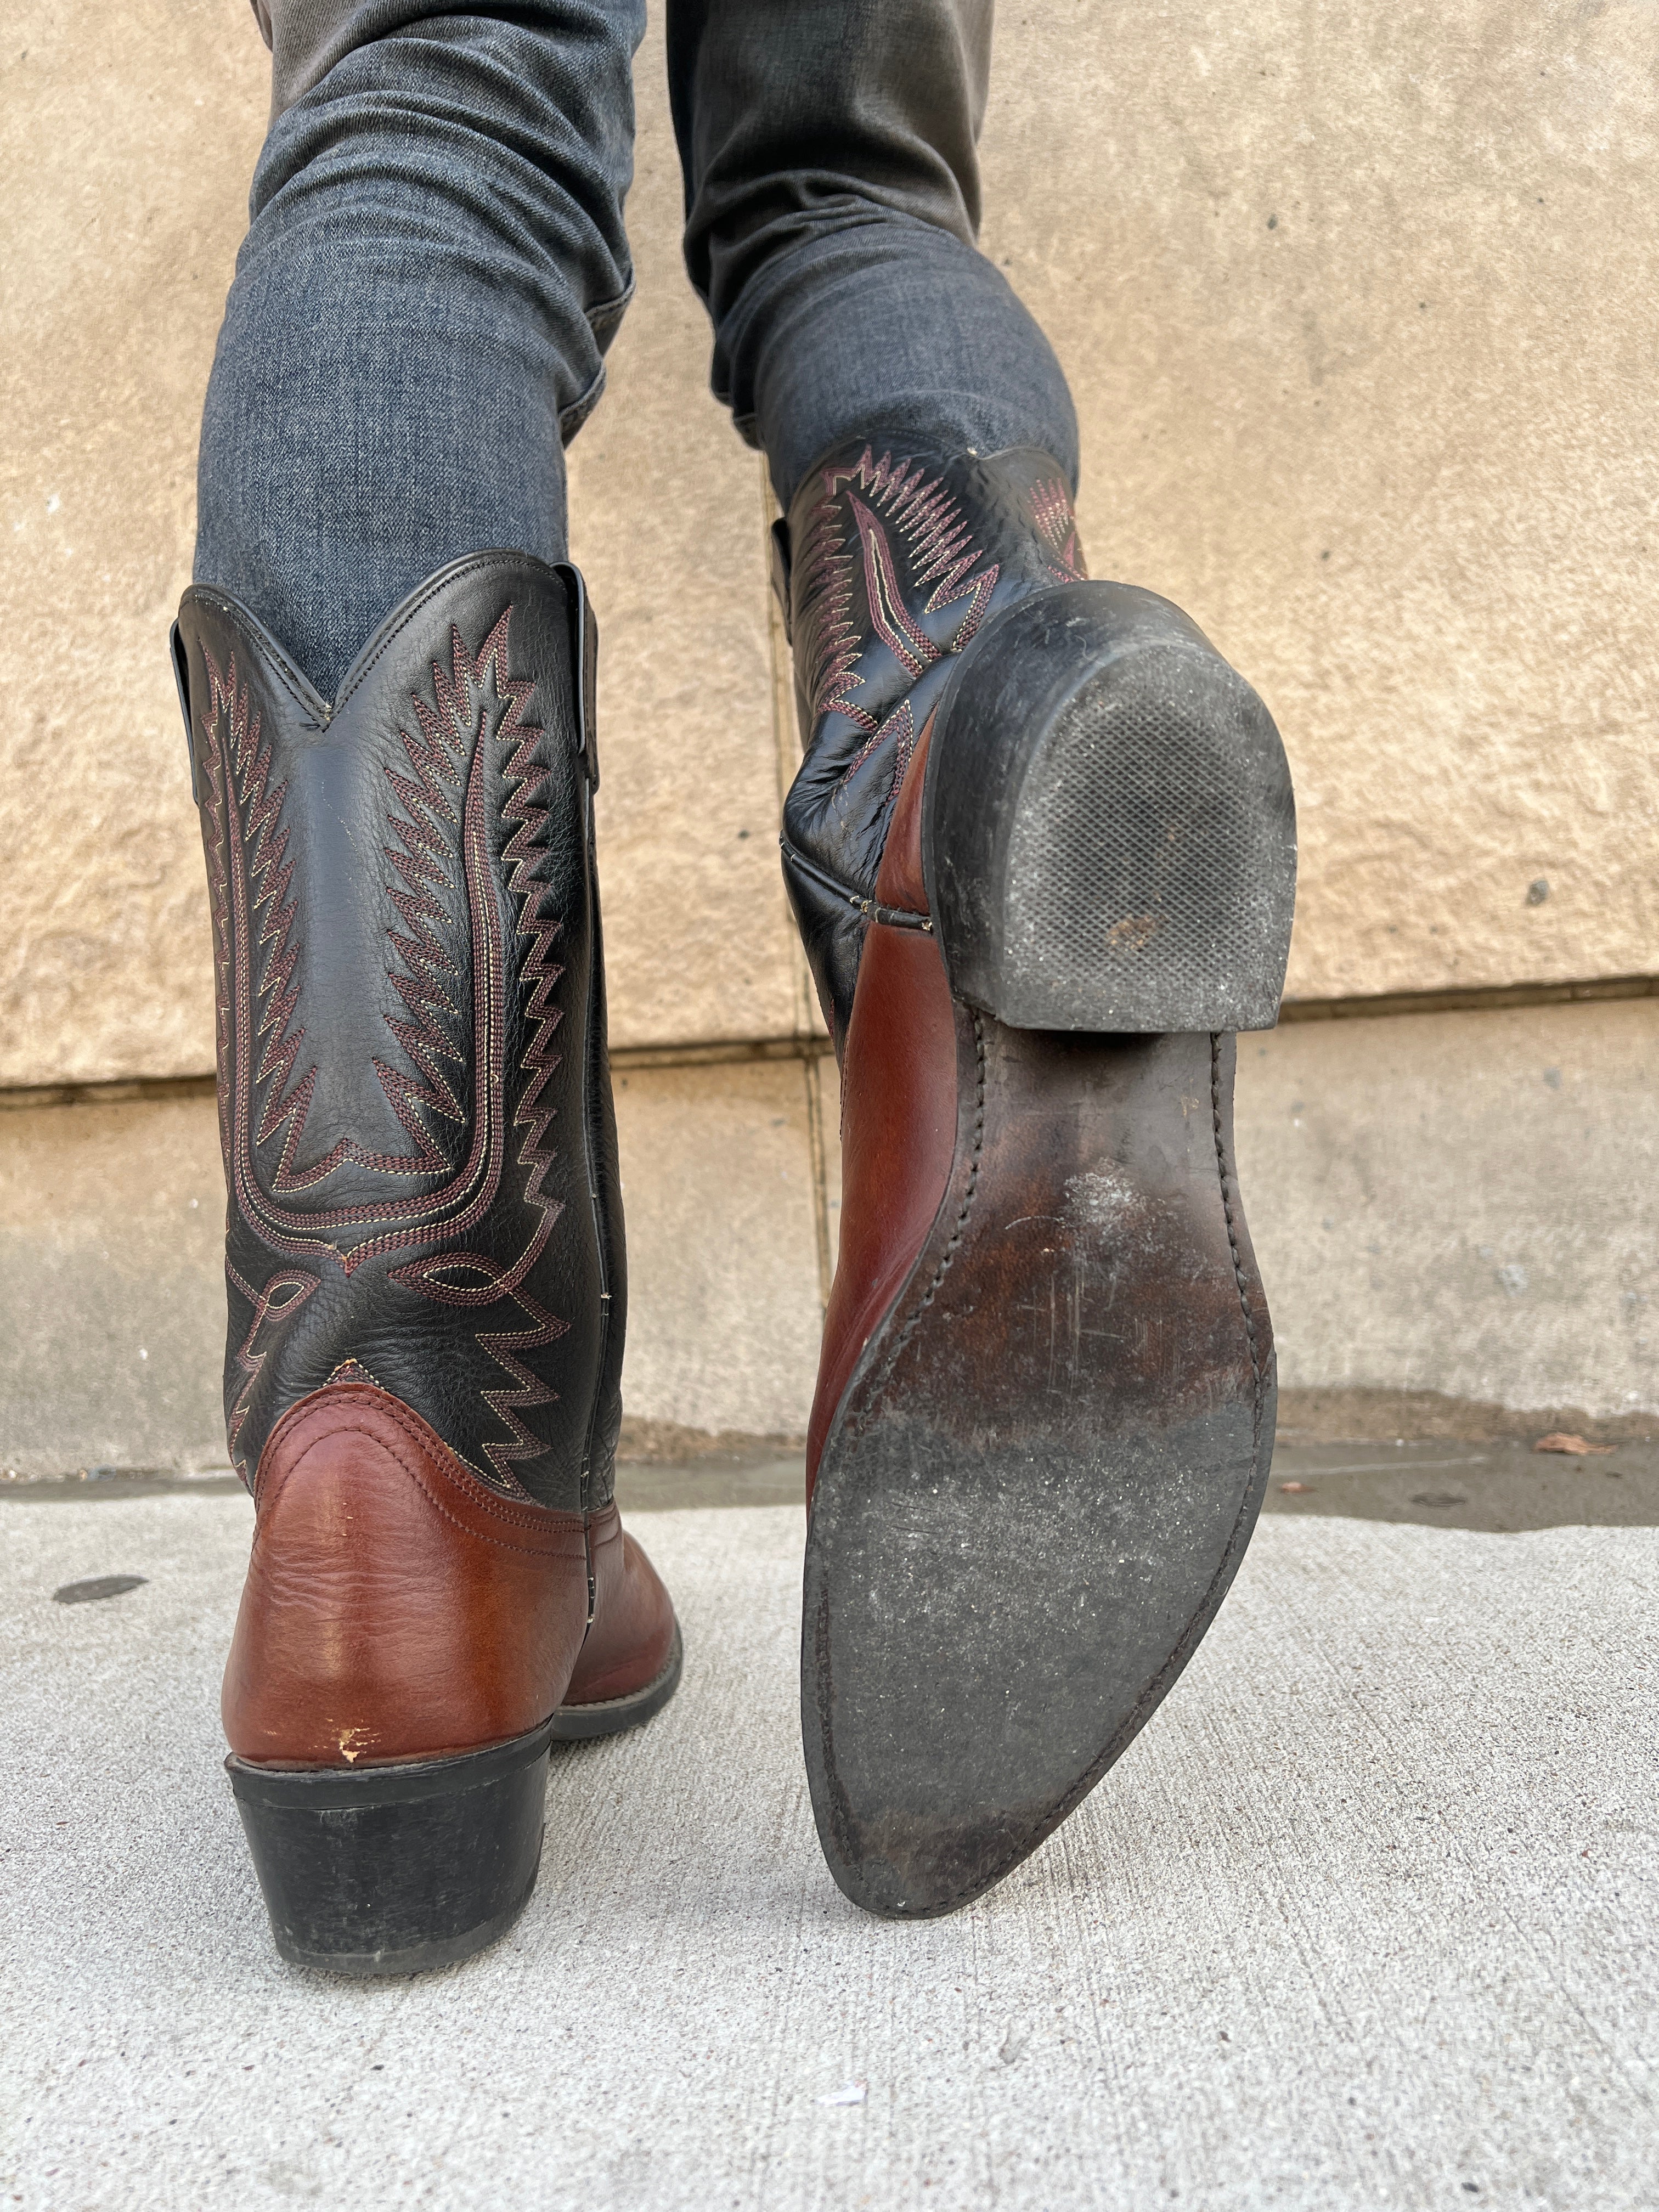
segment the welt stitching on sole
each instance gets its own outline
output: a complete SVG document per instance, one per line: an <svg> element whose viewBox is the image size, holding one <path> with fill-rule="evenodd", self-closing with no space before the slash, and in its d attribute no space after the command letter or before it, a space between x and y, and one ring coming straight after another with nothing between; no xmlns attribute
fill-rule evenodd
<svg viewBox="0 0 1659 2212"><path fill-rule="evenodd" d="M959 1249L977 1191L984 1133L986 1085L986 1056L982 1015L976 1009L973 1014L976 1057L975 1110L974 1145L968 1182L950 1240L940 1257L929 1287L901 1333L872 1396L885 1389L899 1358L927 1310L931 1306Z"/></svg>
<svg viewBox="0 0 1659 2212"><path fill-rule="evenodd" d="M1255 1322L1244 1277L1233 1208L1229 1194L1228 1165L1223 1133L1220 1095L1220 1035L1211 1033L1212 1127L1222 1203L1235 1279L1249 1346L1253 1382L1253 1443L1259 1450L1261 1424L1262 1380Z"/></svg>

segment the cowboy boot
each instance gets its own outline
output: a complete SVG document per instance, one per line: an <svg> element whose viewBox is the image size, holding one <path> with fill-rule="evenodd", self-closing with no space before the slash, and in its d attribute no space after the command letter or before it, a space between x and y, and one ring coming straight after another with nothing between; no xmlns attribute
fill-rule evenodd
<svg viewBox="0 0 1659 2212"><path fill-rule="evenodd" d="M215 950L220 1126L228 1187L226 1410L230 1455L256 1502L256 1534L222 1693L231 1779L283 1956L359 1975L409 1972L462 1958L501 1934L524 1905L538 1873L550 1744L626 1729L660 1709L678 1685L682 1646L670 1601L643 1553L620 1529L613 1494L626 1285L592 844L594 628L577 571L499 551L455 562L416 591L365 648L330 704L246 610L213 588L186 592L173 640L208 866Z"/></svg>
<svg viewBox="0 0 1659 2212"><path fill-rule="evenodd" d="M833 452L804 482L778 534L806 756L784 809L784 871L842 1069L842 1234L810 1436L801 1710L813 1806L830 1869L854 1901L884 1915L936 1915L970 1901L1030 1854L1107 1771L1170 1687L1217 1611L1255 1525L1272 1455L1275 1397L1271 1329L1231 1164L1232 1033L1275 1022L1294 902L1294 810L1285 757L1266 708L1182 612L1147 591L1086 580L1064 473L1046 453L942 455L872 440Z"/></svg>

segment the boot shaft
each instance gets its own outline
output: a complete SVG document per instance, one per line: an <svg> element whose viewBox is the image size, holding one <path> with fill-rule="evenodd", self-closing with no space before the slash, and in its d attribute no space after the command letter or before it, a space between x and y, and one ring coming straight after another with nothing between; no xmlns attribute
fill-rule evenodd
<svg viewBox="0 0 1659 2212"><path fill-rule="evenodd" d="M836 1050L843 1048L868 913L896 799L940 692L990 618L1018 600L1085 577L1068 483L1058 462L1038 450L939 455L874 439L849 442L808 472L776 534L775 584L787 608L805 758L785 804L783 842L786 878Z"/></svg>
<svg viewBox="0 0 1659 2212"><path fill-rule="evenodd" d="M220 1114L228 1190L226 1420L233 1462L252 1487L265 1440L285 1411L350 1362L415 1412L492 1488L573 1512L602 1508L611 1497L626 1297L592 848L594 627L579 574L514 553L457 562L413 593L365 649L331 705L246 611L210 587L187 593L173 640L209 873L215 952Z"/></svg>

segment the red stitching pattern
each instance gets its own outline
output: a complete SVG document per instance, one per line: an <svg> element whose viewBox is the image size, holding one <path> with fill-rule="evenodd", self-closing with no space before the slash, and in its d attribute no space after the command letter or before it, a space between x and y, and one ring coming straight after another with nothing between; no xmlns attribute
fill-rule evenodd
<svg viewBox="0 0 1659 2212"><path fill-rule="evenodd" d="M1048 565L1056 580L1063 582L1086 580L1087 571L1080 545L1070 489L1062 477L1042 480L1031 488L1029 500L1035 530L1055 557Z"/></svg>
<svg viewBox="0 0 1659 2212"><path fill-rule="evenodd" d="M870 735L840 780L839 789L848 784L867 759L890 738L895 741L894 773L888 797L896 798L916 741L914 715L910 697L908 694L893 713Z"/></svg>
<svg viewBox="0 0 1659 2212"><path fill-rule="evenodd" d="M245 1486L252 1487L246 1461L238 1454L237 1447L246 1415L249 1400L270 1347L269 1344L256 1352L255 1341L266 1321L274 1316L278 1328L290 1318L319 1285L320 1278L301 1270L284 1270L270 1277L257 1294L227 1261L227 1273L233 1284L254 1307L254 1316L236 1356L246 1379L228 1416L228 1446L231 1461ZM276 1294L285 1288L293 1294L279 1303Z"/></svg>
<svg viewBox="0 0 1659 2212"><path fill-rule="evenodd" d="M998 563L972 574L982 554L971 527L940 479L928 477L924 467L884 454L878 462L867 446L856 464L825 470L800 553L805 574L799 625L801 664L813 722L835 711L869 732L876 724L850 696L863 680L856 671L866 641L854 619L854 586L861 565L868 584L872 622L903 665L917 676L945 652L962 651L978 628L998 580ZM947 648L936 647L907 615L895 583L888 529L899 537L915 592L933 586L922 610L929 615L966 599L963 622ZM891 592L885 607L876 580Z"/></svg>
<svg viewBox="0 0 1659 2212"><path fill-rule="evenodd" d="M474 656L452 626L451 669L433 663L433 702L412 698L417 735L398 731L411 773L385 771L402 810L388 824L401 849L382 848L399 881L385 888L406 933L387 933L405 972L387 971L410 1018L385 1018L419 1075L374 1058L376 1077L415 1148L406 1158L368 1152L346 1136L311 1167L294 1166L319 1073L314 1065L287 1090L305 1029L289 1030L299 995L288 830L280 823L286 785L270 786L270 751L233 656L222 674L210 653L204 745L210 894L216 924L222 1140L238 1210L275 1250L331 1257L348 1277L371 1255L473 1226L494 1204L507 1151L504 1056L508 962L498 933L485 793L486 740L509 744L502 820L515 825L502 850L508 895L515 900L526 1038L519 1062L525 1085L515 1115L526 1201L539 1215L525 1249L509 1267L483 1254L451 1249L409 1261L390 1277L445 1304L483 1307L513 1297L531 1325L477 1336L512 1385L480 1393L508 1437L483 1447L499 1480L523 1494L511 1464L546 1449L521 1415L558 1397L518 1356L555 1342L569 1329L523 1288L564 1206L543 1188L556 1152L545 1139L556 1109L540 1101L562 1055L551 1045L563 1013L550 997L565 969L553 957L563 917L543 913L548 888L538 879L549 810L533 797L547 779L535 756L544 731L523 719L534 684L508 675L509 605ZM318 1184L344 1161L403 1177L449 1170L424 1113L461 1122L467 1112L442 1062L466 1064L439 1015L455 1016L460 969L449 948L456 919L434 893L455 890L447 864L459 822L473 967L473 1092L470 1158L444 1189L328 1212L299 1212L275 1200ZM265 1352L255 1344L266 1322L297 1310L321 1278L290 1269L273 1275L260 1293L232 1274L256 1312L238 1358L248 1377L231 1410L232 1459ZM258 1172L257 1151L281 1133L284 1141L266 1194ZM395 1224L343 1251L320 1232ZM273 1084L254 1130L256 1085ZM249 1076L255 1044L264 1040L258 1075Z"/></svg>
<svg viewBox="0 0 1659 2212"><path fill-rule="evenodd" d="M207 753L227 921L221 933L231 988L222 995L222 1020L233 1032L228 1153L235 1195L245 1216L275 1249L297 1255L326 1252L349 1274L372 1253L421 1240L442 1221L453 1234L472 1225L493 1201L504 1158L505 963L496 933L483 784L489 713L484 677L502 711L495 738L518 740L508 773L524 774L541 732L521 720L532 685L506 676L507 610L475 659L453 630L453 675L434 665L434 688L457 753L471 743L462 842L474 963L474 1091L471 1146L468 1160L444 1189L319 1213L276 1206L276 1197L313 1186L345 1159L387 1174L429 1173L447 1165L423 1127L412 1158L372 1153L344 1137L323 1160L296 1174L293 1165L315 1080L314 1067L289 1092L274 1099L251 1134L252 1086L248 1075L255 1038L273 1031L261 1068L289 1070L303 1030L287 1039L276 1015L294 1000L286 988L267 1006L272 985L288 985L294 962L283 957L290 907L279 932L263 928L258 946L271 945L257 985L252 980L252 915L272 895L266 880L282 848L270 842L269 748L258 746L258 725L232 666L227 681L208 654L212 729ZM387 1093L406 1128L438 1085L398 1074ZM405 999L420 1036L449 1045L431 1021L425 975L416 975ZM405 1224L343 1253L319 1232L381 1222ZM285 1143L266 1198L254 1163L255 1149L286 1124ZM392 819L411 852L433 836L424 821L406 824ZM257 818L262 831L250 850L248 831ZM447 924L450 918L434 903L428 917Z"/></svg>

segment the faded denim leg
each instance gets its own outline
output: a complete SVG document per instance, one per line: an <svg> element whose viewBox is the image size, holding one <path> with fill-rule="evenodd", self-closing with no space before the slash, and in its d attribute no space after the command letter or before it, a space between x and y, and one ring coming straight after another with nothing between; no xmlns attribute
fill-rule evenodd
<svg viewBox="0 0 1659 2212"><path fill-rule="evenodd" d="M833 446L878 430L945 452L1035 446L1054 455L1076 489L1078 429L1067 384L1047 339L999 270L975 249L981 199L976 146L989 76L992 0L672 0L668 16L670 90L686 182L686 264L714 325L713 386L746 437L766 451L775 493L785 508L812 461Z"/></svg>
<svg viewBox="0 0 1659 2212"><path fill-rule="evenodd" d="M562 559L567 542L563 450L603 388L603 357L632 289L623 205L632 173L632 56L643 31L643 0L525 0L498 15L422 13L408 0L343 7L325 0L277 1L270 17L276 51L275 117L252 182L250 229L240 255L207 396L200 457L195 577L232 592L278 637L326 696L387 611L448 559L491 545Z"/></svg>
<svg viewBox="0 0 1659 2212"><path fill-rule="evenodd" d="M274 0L258 9L273 45L273 114L208 392L201 446L196 576L242 599L327 694L389 609L447 559L490 545L562 558L567 538L563 451L603 390L604 357L633 286L623 210L632 173L632 58L644 30L643 0L531 0L495 11L422 13L419 0ZM1002 275L975 247L980 194L975 145L989 71L990 0L671 0L669 88L686 179L686 264L714 325L713 386L767 460L783 504L819 453L854 435L884 435L941 450L1038 446L1076 483L1078 434L1069 393L1053 350Z"/></svg>

